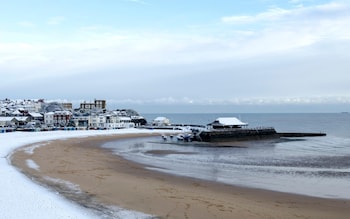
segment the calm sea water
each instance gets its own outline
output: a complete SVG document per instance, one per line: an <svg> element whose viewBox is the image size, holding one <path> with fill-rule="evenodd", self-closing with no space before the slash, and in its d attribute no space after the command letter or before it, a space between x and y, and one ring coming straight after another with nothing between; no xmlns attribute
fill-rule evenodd
<svg viewBox="0 0 350 219"><path fill-rule="evenodd" d="M114 153L136 162L143 163L151 169L168 173L242 186L314 196L330 198L350 199L350 114L341 113L337 114L161 114L148 114L144 115L149 122L158 116L164 116L170 119L172 123L199 124L204 125L213 121L218 117L233 116L240 118L244 122L249 123L249 127L266 126L273 127L279 132L326 132L328 136L292 139L284 141L260 141L247 144L246 147L215 147L199 146L193 143L177 144L176 140L165 142L159 137L113 142L108 143L104 147L113 148ZM176 151L178 153L153 154L154 150Z"/></svg>

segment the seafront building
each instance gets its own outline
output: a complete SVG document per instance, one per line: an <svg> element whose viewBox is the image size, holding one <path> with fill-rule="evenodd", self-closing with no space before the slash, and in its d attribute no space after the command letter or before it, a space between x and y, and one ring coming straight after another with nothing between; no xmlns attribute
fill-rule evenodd
<svg viewBox="0 0 350 219"><path fill-rule="evenodd" d="M72 117L72 113L69 111L55 111L53 112L48 112L44 114L44 123L46 126L53 127L63 127L68 126L69 122L70 121Z"/></svg>
<svg viewBox="0 0 350 219"><path fill-rule="evenodd" d="M94 100L94 102L92 103L86 103L84 100L84 102L80 104L80 109L87 110L99 109L100 110L106 110L106 100Z"/></svg>
<svg viewBox="0 0 350 219"><path fill-rule="evenodd" d="M60 129L64 128L84 130L85 129L115 129L136 127L147 123L147 121L135 111L130 109L118 109L109 111L106 107L106 100L95 100L91 103L85 101L80 104L80 108L74 109L72 103L45 102L43 99L33 100L12 100L6 99L4 100L0 100L0 132L19 130L29 131L38 130L45 130Z"/></svg>

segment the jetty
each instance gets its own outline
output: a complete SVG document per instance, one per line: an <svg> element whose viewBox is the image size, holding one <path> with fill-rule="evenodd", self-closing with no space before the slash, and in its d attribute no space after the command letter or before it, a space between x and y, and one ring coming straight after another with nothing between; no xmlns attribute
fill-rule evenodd
<svg viewBox="0 0 350 219"><path fill-rule="evenodd" d="M326 133L309 133L311 132L304 133L293 132L289 133L276 133L280 136L278 137L315 137L326 136Z"/></svg>
<svg viewBox="0 0 350 219"><path fill-rule="evenodd" d="M249 140L255 140L273 138L278 138L279 136L275 129L273 128L254 128L250 129L246 128L232 128L228 129L222 129L204 130L199 132L193 131L193 135L192 140L197 141L213 142L225 141L240 140L238 141Z"/></svg>
<svg viewBox="0 0 350 219"><path fill-rule="evenodd" d="M207 125L207 127L202 129L198 128L191 128L192 134L191 140L195 141L214 142L236 141L257 140L269 139L284 138L312 137L326 136L326 133L298 132L278 132L272 127L267 127L247 128L248 124L243 122L238 119L234 117L224 117L217 119L213 122Z"/></svg>
<svg viewBox="0 0 350 219"><path fill-rule="evenodd" d="M179 133L176 137L177 140L186 142L190 141L207 142L219 142L242 141L285 138L313 137L326 136L326 133L300 132L278 132L272 127L262 127L248 128L248 123L243 122L235 117L220 117L205 126L204 125L182 124L171 124L169 119L165 117L157 117L152 123L152 124L140 126L139 128L162 130L173 130ZM167 141L167 137L162 134L162 140Z"/></svg>

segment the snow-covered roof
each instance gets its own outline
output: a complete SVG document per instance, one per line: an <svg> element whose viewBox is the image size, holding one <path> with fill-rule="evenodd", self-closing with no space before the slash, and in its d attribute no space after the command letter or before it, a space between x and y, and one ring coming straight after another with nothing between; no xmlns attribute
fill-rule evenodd
<svg viewBox="0 0 350 219"><path fill-rule="evenodd" d="M16 117L14 118L18 121L27 121L28 119L28 117Z"/></svg>
<svg viewBox="0 0 350 219"><path fill-rule="evenodd" d="M170 120L168 118L164 117L158 117L154 119L152 123L158 125L168 125L170 124Z"/></svg>
<svg viewBox="0 0 350 219"><path fill-rule="evenodd" d="M54 114L57 115L71 115L73 114L69 111L54 111Z"/></svg>
<svg viewBox="0 0 350 219"><path fill-rule="evenodd" d="M17 111L12 112L12 115L22 115L22 114L19 110L15 110Z"/></svg>
<svg viewBox="0 0 350 219"><path fill-rule="evenodd" d="M39 113L34 112L30 112L29 115L31 115L33 117L43 117L43 115Z"/></svg>
<svg viewBox="0 0 350 219"><path fill-rule="evenodd" d="M131 121L131 118L129 117L125 117L121 116L120 118L119 116L119 120L126 121Z"/></svg>
<svg viewBox="0 0 350 219"><path fill-rule="evenodd" d="M157 117L152 121L163 121L168 120L166 117Z"/></svg>
<svg viewBox="0 0 350 219"><path fill-rule="evenodd" d="M221 117L217 118L214 122L215 122L225 126L245 126L249 124L247 123L245 123L241 121L235 117Z"/></svg>
<svg viewBox="0 0 350 219"><path fill-rule="evenodd" d="M5 122L9 122L13 120L15 118L13 117L0 117L0 121Z"/></svg>

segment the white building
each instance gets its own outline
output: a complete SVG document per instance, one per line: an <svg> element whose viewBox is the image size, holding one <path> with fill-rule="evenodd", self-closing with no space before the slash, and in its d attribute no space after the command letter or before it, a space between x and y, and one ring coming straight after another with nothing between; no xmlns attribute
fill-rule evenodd
<svg viewBox="0 0 350 219"><path fill-rule="evenodd" d="M119 128L134 128L135 126L136 125L132 122L130 117L119 117Z"/></svg>
<svg viewBox="0 0 350 219"><path fill-rule="evenodd" d="M76 128L81 129L87 129L89 127L90 121L90 117L88 116L75 116L73 117L72 118L72 119L74 123Z"/></svg>
<svg viewBox="0 0 350 219"><path fill-rule="evenodd" d="M92 128L96 128L96 129L100 128L104 128L106 121L106 116L102 115L92 115L90 116L89 127Z"/></svg>
<svg viewBox="0 0 350 219"><path fill-rule="evenodd" d="M122 117L112 114L113 115L108 114L106 115L96 115L90 116L90 120L89 125L90 128L99 129L116 129L127 128L131 128L135 127L135 124L132 122L130 117Z"/></svg>
<svg viewBox="0 0 350 219"><path fill-rule="evenodd" d="M6 127L15 125L15 118L13 117L0 117L0 127Z"/></svg>
<svg viewBox="0 0 350 219"><path fill-rule="evenodd" d="M54 125L57 126L67 126L72 116L72 113L69 111L55 111L54 114Z"/></svg>
<svg viewBox="0 0 350 219"><path fill-rule="evenodd" d="M241 128L244 126L248 126L248 123L245 123L241 121L235 117L219 117L213 122L209 124L208 125L209 128Z"/></svg>
<svg viewBox="0 0 350 219"><path fill-rule="evenodd" d="M45 113L44 116L44 122L47 126L51 127L54 126L54 112L47 112L49 113Z"/></svg>
<svg viewBox="0 0 350 219"><path fill-rule="evenodd" d="M164 117L158 117L154 119L152 123L153 126L165 126L170 125L170 120L168 118Z"/></svg>
<svg viewBox="0 0 350 219"><path fill-rule="evenodd" d="M60 127L58 126L64 127L62 126L67 126L72 116L72 113L68 111L56 111L54 112L49 112L44 114L44 121L46 125L50 127L51 126Z"/></svg>

